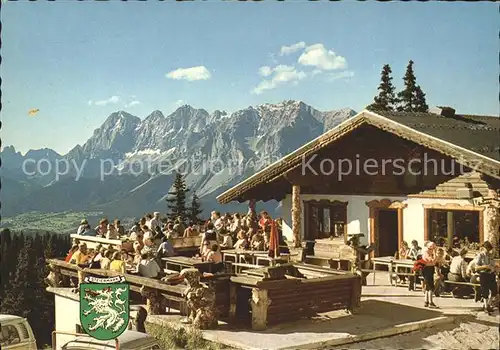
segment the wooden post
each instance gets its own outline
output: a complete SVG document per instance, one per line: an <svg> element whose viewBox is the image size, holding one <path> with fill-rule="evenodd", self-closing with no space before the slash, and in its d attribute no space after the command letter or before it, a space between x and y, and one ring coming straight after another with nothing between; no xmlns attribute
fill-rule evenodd
<svg viewBox="0 0 500 350"><path fill-rule="evenodd" d="M301 210L300 189L300 185L293 185L292 188L292 229L294 240L294 246L297 248L301 247L301 215L302 211Z"/></svg>
<svg viewBox="0 0 500 350"><path fill-rule="evenodd" d="M486 233L484 239L492 243L494 249L493 254L496 259L499 255L499 245L498 240L499 242L500 220L500 208L496 207L493 205L488 205L483 213L479 213L485 215L487 230L486 228Z"/></svg>
<svg viewBox="0 0 500 350"><path fill-rule="evenodd" d="M449 247L452 245L455 228L454 216L452 211L448 211L447 214L447 246ZM429 238L432 239L433 237Z"/></svg>
<svg viewBox="0 0 500 350"><path fill-rule="evenodd" d="M230 283L230 297L229 316L231 318L236 317L237 297L237 285L234 283Z"/></svg>
<svg viewBox="0 0 500 350"><path fill-rule="evenodd" d="M252 296L250 300L250 304L252 309L252 330L265 330L267 327L267 315L268 307L271 302L268 298L268 293L266 289L262 289L252 288Z"/></svg>

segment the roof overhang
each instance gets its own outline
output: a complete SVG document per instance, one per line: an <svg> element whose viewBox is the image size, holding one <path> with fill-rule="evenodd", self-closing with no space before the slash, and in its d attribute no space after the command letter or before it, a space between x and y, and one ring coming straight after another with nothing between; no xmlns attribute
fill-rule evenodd
<svg viewBox="0 0 500 350"><path fill-rule="evenodd" d="M217 200L222 204L226 204L234 200L252 188L260 184L269 183L282 176L287 172L300 166L301 162L319 150L327 146L362 125L368 124L402 138L416 143L450 157L460 164L500 180L500 162L475 152L421 132L371 111L364 110L340 124L265 168L218 196Z"/></svg>

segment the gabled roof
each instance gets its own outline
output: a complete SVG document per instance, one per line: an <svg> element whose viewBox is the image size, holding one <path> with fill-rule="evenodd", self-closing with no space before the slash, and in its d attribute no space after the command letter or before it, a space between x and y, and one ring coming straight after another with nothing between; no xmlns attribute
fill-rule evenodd
<svg viewBox="0 0 500 350"><path fill-rule="evenodd" d="M493 116L455 115L452 117L446 117L431 113L398 112L384 111L380 111L376 114L390 119L395 122L426 134L451 143L495 160L500 161L500 118Z"/></svg>
<svg viewBox="0 0 500 350"><path fill-rule="evenodd" d="M375 112L364 110L359 113L255 174L217 197L218 201L223 204L230 202L245 192L259 184L272 181L286 172L300 166L302 159L306 158L362 125L368 124L441 153L454 159L458 162L500 180L500 121L499 117L481 116L463 116L445 117L430 113L386 112Z"/></svg>

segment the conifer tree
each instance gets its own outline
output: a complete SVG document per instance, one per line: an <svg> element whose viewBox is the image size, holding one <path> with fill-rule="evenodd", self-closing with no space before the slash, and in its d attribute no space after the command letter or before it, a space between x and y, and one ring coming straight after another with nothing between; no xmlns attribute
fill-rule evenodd
<svg viewBox="0 0 500 350"><path fill-rule="evenodd" d="M179 217L184 221L186 221L188 214L186 203L186 193L190 190L188 190L184 179L182 175L178 173L176 174L173 186L173 190L168 193L171 197L166 199L169 210L168 217L173 220L177 219Z"/></svg>
<svg viewBox="0 0 500 350"><path fill-rule="evenodd" d="M30 312L27 304L28 298L27 294L31 292L32 281L30 279L30 266L33 244L33 239L27 236L25 240L23 234L20 237L24 241L24 245L19 254L17 261L16 271L10 276L11 280L9 284L9 288L5 291L5 296L2 300L0 307L1 313L17 315L26 318Z"/></svg>
<svg viewBox="0 0 500 350"><path fill-rule="evenodd" d="M416 78L413 67L414 62L410 60L407 67L405 75L403 79L404 83L404 89L398 93L399 104L397 109L398 111L413 112L426 112L428 109L425 98L425 94L420 87L416 83Z"/></svg>
<svg viewBox="0 0 500 350"><path fill-rule="evenodd" d="M391 68L389 64L385 64L382 69L381 76L381 81L377 91L379 91L378 95L374 97L374 102L367 107L367 109L375 111L379 110L386 111L395 110L397 102L397 98L395 94L395 88L392 83Z"/></svg>
<svg viewBox="0 0 500 350"><path fill-rule="evenodd" d="M416 100L415 103L415 111L418 112L427 112L429 108L429 107L426 102L426 94L422 91L421 87L417 85L415 95Z"/></svg>
<svg viewBox="0 0 500 350"><path fill-rule="evenodd" d="M189 207L189 217L192 222L197 223L200 221L199 215L204 211L201 208L201 206L199 198L196 193L193 193L190 209Z"/></svg>

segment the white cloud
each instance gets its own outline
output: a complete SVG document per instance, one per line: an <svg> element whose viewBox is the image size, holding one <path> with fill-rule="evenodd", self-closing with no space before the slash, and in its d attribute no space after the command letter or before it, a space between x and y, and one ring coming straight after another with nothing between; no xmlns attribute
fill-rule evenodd
<svg viewBox="0 0 500 350"><path fill-rule="evenodd" d="M347 62L345 58L336 54L334 51L326 49L323 44L313 44L315 45L308 46L301 55L298 60L299 63L305 66L312 66L322 70L328 70L343 69L347 68Z"/></svg>
<svg viewBox="0 0 500 350"><path fill-rule="evenodd" d="M211 78L211 74L205 66L199 66L195 67L185 68L180 68L172 71L166 74L166 77L170 79L177 80L197 81L198 80L207 80Z"/></svg>
<svg viewBox="0 0 500 350"><path fill-rule="evenodd" d="M289 46L282 46L280 52L280 56L282 56L290 54L298 51L305 48L306 47L306 43L304 42L298 42Z"/></svg>
<svg viewBox="0 0 500 350"><path fill-rule="evenodd" d="M121 100L122 99L118 96L111 96L110 98L103 100L95 101L91 101L93 100L88 101L88 105L101 106L105 106L111 104L116 104L120 102Z"/></svg>
<svg viewBox="0 0 500 350"><path fill-rule="evenodd" d="M269 71L270 79L261 81L252 91L253 94L260 94L267 90L275 89L278 85L282 85L287 83L298 84L298 82L306 77L306 73L297 70L292 66L283 65L279 65Z"/></svg>
<svg viewBox="0 0 500 350"><path fill-rule="evenodd" d="M185 101L181 99L178 100L173 104L177 107L179 107L185 104Z"/></svg>
<svg viewBox="0 0 500 350"><path fill-rule="evenodd" d="M137 100L134 100L130 102L126 104L125 103L125 107L128 108L136 106L142 104L141 102Z"/></svg>
<svg viewBox="0 0 500 350"><path fill-rule="evenodd" d="M272 69L268 66L267 66L260 67L259 72L259 73L262 77L266 77L272 74Z"/></svg>
<svg viewBox="0 0 500 350"><path fill-rule="evenodd" d="M352 71L341 71L343 72L334 73L330 73L328 77L329 80L331 81L339 79L348 79L354 77L354 72Z"/></svg>

